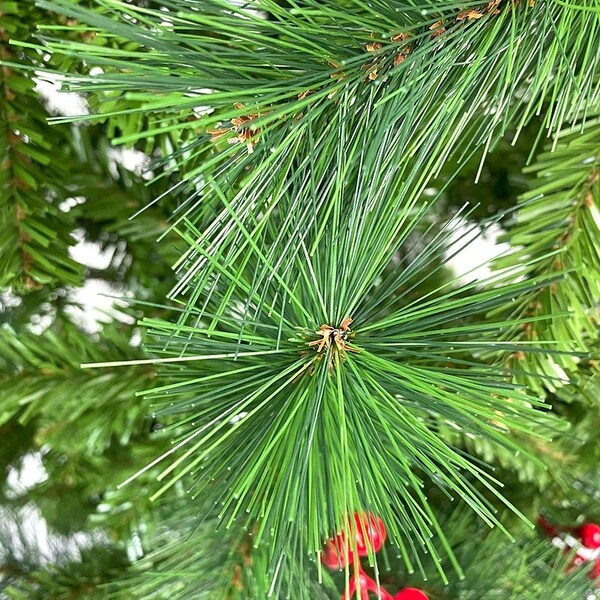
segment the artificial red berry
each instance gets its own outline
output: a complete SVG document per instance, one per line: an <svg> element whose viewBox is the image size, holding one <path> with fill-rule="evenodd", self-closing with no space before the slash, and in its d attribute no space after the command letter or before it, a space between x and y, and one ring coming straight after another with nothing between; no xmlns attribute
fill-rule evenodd
<svg viewBox="0 0 600 600"><path fill-rule="evenodd" d="M370 513L353 513L354 525L348 517L348 530L354 530L356 552L360 556L368 556L368 547L374 552L379 552L386 538L386 530L382 520ZM343 531L326 541L321 560L328 569L338 570L353 562L354 558L354 551L347 539L347 532Z"/></svg>
<svg viewBox="0 0 600 600"><path fill-rule="evenodd" d="M334 570L339 570L344 568L347 564L351 564L354 559L353 553L348 547L344 533L340 533L333 538L328 540L325 545L322 556L322 563L328 568Z"/></svg>
<svg viewBox="0 0 600 600"><path fill-rule="evenodd" d="M386 538L386 530L382 520L371 513L362 513L364 514L354 513L354 520L355 537L356 545L356 550L359 556L368 556L368 546L374 553L379 552Z"/></svg>
<svg viewBox="0 0 600 600"><path fill-rule="evenodd" d="M398 592L393 598L393 600L429 600L427 595L423 592L415 588L405 588Z"/></svg>
<svg viewBox="0 0 600 600"><path fill-rule="evenodd" d="M600 525L593 523L588 523L583 525L579 528L577 532L583 546L594 550L600 547Z"/></svg>

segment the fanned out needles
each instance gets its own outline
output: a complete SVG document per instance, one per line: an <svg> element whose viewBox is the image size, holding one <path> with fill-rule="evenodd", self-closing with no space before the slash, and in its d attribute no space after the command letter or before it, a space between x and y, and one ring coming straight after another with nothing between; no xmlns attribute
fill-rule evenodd
<svg viewBox="0 0 600 600"><path fill-rule="evenodd" d="M139 111L185 115L180 122L121 137L121 143L188 128L198 135L171 158L189 187L189 197L173 216L172 230L189 246L176 265L179 279L170 297L183 306L178 321L143 320L155 342L152 351L166 383L150 391L158 414L173 422L174 447L151 465L168 458L155 497L182 481L191 497L208 496L220 506L218 518L228 528L240 519L254 524L253 545L268 547L268 573L280 573L282 560L301 564L308 554L317 555L323 538L340 528L347 513L364 508L381 516L409 571L422 570L421 553L428 553L444 579L436 537L450 558L453 552L428 502L426 489L432 482L450 499L461 498L488 524L502 528L494 506L501 484L487 468L436 434L441 424L520 452L509 433L533 433L543 401L515 382L510 368L501 369L508 354L564 352L552 339L517 340L505 334L548 319L545 314L487 317L557 282L565 270L536 270L549 256L547 251L519 258L533 276L521 279L515 268L462 286L438 280L449 252L452 226L437 228L431 216L437 205L423 201L422 191L449 158L461 163L480 149L485 154L509 127L518 130L544 107L546 129L553 133L585 116L586 107L597 101L600 24L595 3L437 2L290 2L290 9L269 0L236 7L222 0L164 0L160 11L113 0L96 0L96 12L65 0L37 0L40 7L60 12L106 35L131 40L137 48L85 45L86 66L101 66L102 74L69 77L69 88L115 101L115 94L141 101ZM79 47L46 28L40 40L51 52L76 58ZM112 110L97 117L118 122L125 114ZM204 114L188 119L201 104Z"/></svg>
<svg viewBox="0 0 600 600"><path fill-rule="evenodd" d="M410 570L419 566L419 547L437 557L430 535L444 537L424 495L425 478L437 484L449 498L461 497L488 523L502 527L485 495L500 498L500 484L486 468L443 441L436 433L440 425L492 440L516 454L522 451L508 436L508 432L529 432L543 403L510 382L510 374L485 358L505 358L514 351L553 353L553 346L497 341L504 330L522 326L523 319L481 321L489 311L515 301L555 279L513 282L511 274L457 287L450 282L434 283L445 253L457 251L446 243L452 231L432 233L421 208L403 211L395 204L350 200L363 212L335 209L324 233L316 223L302 243L315 252L290 253L292 263L265 292L252 290L253 275L269 263L249 257L242 277L222 266L208 302L197 312L189 311L189 325L149 319L142 322L157 342L153 348L157 364L162 363L166 383L150 391L158 415L171 421L178 436L172 449L161 458L167 462L155 498L182 480L193 497L212 495L222 506L219 516L227 528L240 519L255 523L254 544L267 543L274 563L283 555L297 561L302 548L319 549L323 532L339 529L341 515L364 505L383 517ZM319 328L324 323L337 328L344 319L344 304L353 320L343 333L343 345L322 343ZM418 257L407 265L389 268L402 246L423 245ZM411 296L428 278L434 280L430 294ZM205 357L200 368L194 360ZM363 280L370 273L370 286Z"/></svg>
<svg viewBox="0 0 600 600"><path fill-rule="evenodd" d="M408 203L457 149L459 162L480 148L485 153L508 127L519 128L544 107L548 132L559 131L564 121L574 121L600 93L593 77L599 58L599 26L594 12L552 1L538 1L534 5L512 2L413 2L408 5L350 0L341 3L310 0L284 7L271 0L236 7L224 0L208 0L199 4L176 0L161 3L162 10L136 7L117 0L98 0L96 12L67 0L37 0L41 7L61 12L81 23L81 27L132 41L135 49L85 44L86 67L101 66L103 74L70 76L65 84L74 90L92 92L115 108L96 117L120 120L117 98L140 101L138 112L183 116L178 123L157 124L114 141L131 143L142 138L188 129L196 133L186 147L178 149L174 159L190 187L189 198L174 215L173 228L203 235L181 260L182 277L170 296L175 299L186 293L196 305L194 273L216 269L202 254L204 249L230 265L232 256L253 251L229 217L232 209L245 227L253 231L253 219L277 213L301 213L300 236L314 218L326 223L330 203L319 201L319 191L345 178L345 167L330 157L344 120L353 120L350 143L374 143L380 152L394 153L393 176L404 183ZM67 44L54 36L56 25L41 38L49 51L75 58L80 48L72 39ZM271 241L273 253L283 255L293 232ZM387 149L372 138L388 131L395 147ZM227 194L231 209L224 207L212 181ZM444 98L444 111L437 110L440 98ZM193 109L203 107L200 117Z"/></svg>

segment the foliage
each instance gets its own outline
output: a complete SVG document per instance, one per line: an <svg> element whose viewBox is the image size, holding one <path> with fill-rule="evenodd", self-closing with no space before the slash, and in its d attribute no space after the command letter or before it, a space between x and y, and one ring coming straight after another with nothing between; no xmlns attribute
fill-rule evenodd
<svg viewBox="0 0 600 600"><path fill-rule="evenodd" d="M21 286L31 288L57 280L72 284L79 283L81 276L81 267L67 253L73 241L69 234L73 227L71 219L60 211L59 204L64 192L63 182L68 177L64 167L69 161L64 149L68 144L66 134L68 129L52 130L45 125L46 113L34 89L34 81L24 73L4 65L0 72L0 147L3 151L0 161L0 218L3 225L0 236L0 284ZM22 65L35 65L35 52L16 50L9 45L9 39L27 39L39 14L33 6L23 7L23 3L3 2L0 11L2 22L0 33L0 61L17 61ZM57 152L61 154L57 157L52 154Z"/></svg>
<svg viewBox="0 0 600 600"><path fill-rule="evenodd" d="M583 598L591 584L585 570L565 575L568 559L526 530L542 507L575 521L597 517L598 317L600 246L600 33L598 4L591 0L522 2L257 0L249 4L217 0L36 0L35 4L1 3L0 51L0 143L8 155L0 165L2 320L0 344L0 431L11 442L0 455L7 483L29 451L42 455L46 478L21 494L4 485L1 504L14 512L34 504L56 532L101 529L106 541L75 560L24 563L11 549L1 562L20 567L0 581L8 597L334 598L349 575L322 572L322 541L342 529L350 512L368 510L382 517L389 533L386 557L367 557L375 578L424 588L433 600ZM117 319L91 335L74 317L73 287L94 280L111 282L116 295L132 298ZM475 238L502 227L506 245L487 277L451 271ZM52 117L35 90L35 78L54 80L86 99L89 115ZM110 255L106 269L81 265L72 246L75 235ZM115 157L111 144L146 153L150 175L131 173Z"/></svg>

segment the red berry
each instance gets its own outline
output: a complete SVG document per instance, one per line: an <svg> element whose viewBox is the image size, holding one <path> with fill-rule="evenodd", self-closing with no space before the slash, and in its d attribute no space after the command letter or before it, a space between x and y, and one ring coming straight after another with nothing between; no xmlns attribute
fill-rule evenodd
<svg viewBox="0 0 600 600"><path fill-rule="evenodd" d="M580 537L582 545L587 548L594 549L600 548L600 525L593 523L588 523L581 526L578 530L578 536Z"/></svg>
<svg viewBox="0 0 600 600"><path fill-rule="evenodd" d="M359 556L368 556L368 546L374 553L379 552L386 538L386 530L382 520L371 513L363 513L365 514L354 513L354 525L356 546L356 550Z"/></svg>
<svg viewBox="0 0 600 600"><path fill-rule="evenodd" d="M368 556L368 547L374 552L379 552L386 538L386 529L381 519L370 513L354 513L354 524L348 517L348 531L354 531L355 547L358 556ZM354 551L347 539L347 531L343 531L326 541L322 556L322 561L325 566L330 569L338 570L353 562L354 558Z"/></svg>
<svg viewBox="0 0 600 600"><path fill-rule="evenodd" d="M427 595L423 592L415 588L405 588L394 596L394 600L429 600Z"/></svg>
<svg viewBox="0 0 600 600"><path fill-rule="evenodd" d="M337 535L332 539L328 540L325 545L322 556L322 563L328 568L334 570L339 570L344 568L347 564L351 564L354 559L353 553L347 546L345 535L342 533Z"/></svg>

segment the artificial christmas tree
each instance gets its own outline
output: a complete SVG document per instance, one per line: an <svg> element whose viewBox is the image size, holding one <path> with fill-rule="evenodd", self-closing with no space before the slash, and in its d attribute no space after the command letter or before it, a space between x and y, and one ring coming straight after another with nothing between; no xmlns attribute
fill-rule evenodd
<svg viewBox="0 0 600 600"><path fill-rule="evenodd" d="M2 315L0 425L4 471L1 588L7 598L307 598L582 599L596 590L594 563L580 565L533 526L543 507L549 523L568 523L583 539L600 516L598 327L600 292L600 9L595 1L318 0L37 0L0 3L0 175ZM76 298L94 282L125 302L104 326L80 321ZM70 536L71 549L47 554L20 525L27 507L54 532ZM55 80L84 103L81 116L60 116L40 97L39 86ZM472 261L478 239L496 237L495 258ZM141 154L146 168L130 171L112 146ZM24 464L39 460L42 479L22 488ZM82 242L106 257L102 268L81 258Z"/></svg>

